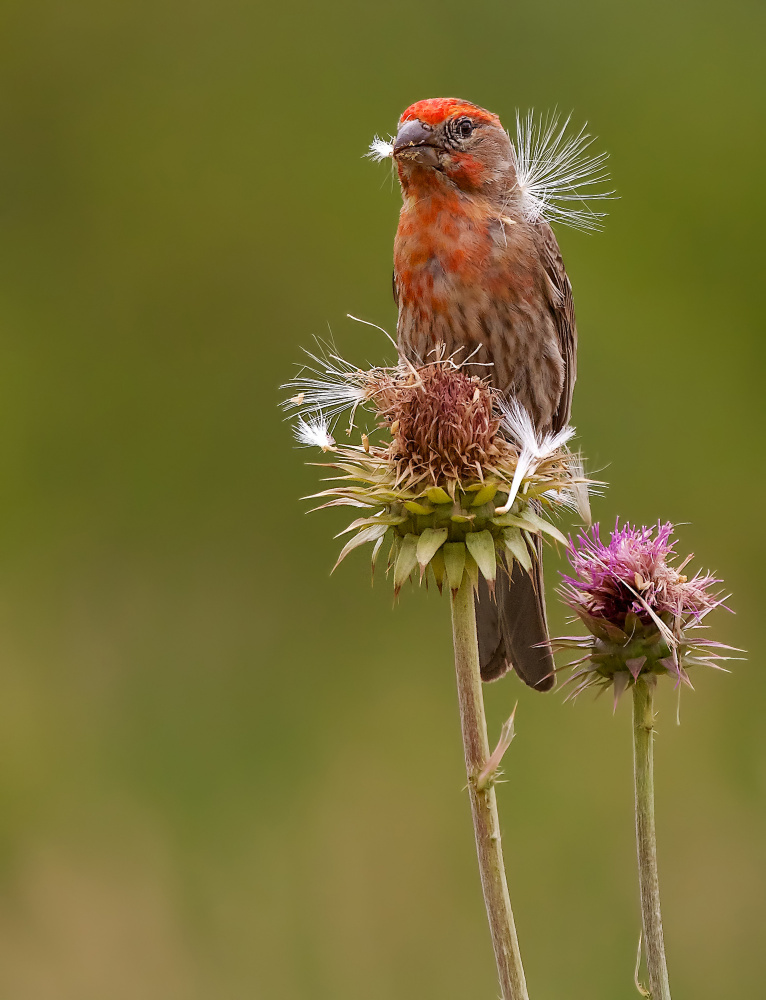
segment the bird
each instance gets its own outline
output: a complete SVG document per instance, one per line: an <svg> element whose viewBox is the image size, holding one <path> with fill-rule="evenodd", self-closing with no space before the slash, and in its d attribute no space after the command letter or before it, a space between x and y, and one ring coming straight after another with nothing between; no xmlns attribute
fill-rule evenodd
<svg viewBox="0 0 766 1000"><path fill-rule="evenodd" d="M538 433L557 433L569 423L576 372L577 333L572 289L553 230L523 184L518 152L497 115L467 100L435 97L412 104L401 116L390 149L401 188L402 204L394 245L393 292L398 309L397 342L402 357L423 363L433 352L466 360L508 400L516 400L529 414ZM496 680L513 668L525 684L539 691L549 691L555 684L555 668L548 634L540 544L531 574L514 562L512 574L501 573L492 595L482 579L475 600L481 675L484 681Z"/></svg>

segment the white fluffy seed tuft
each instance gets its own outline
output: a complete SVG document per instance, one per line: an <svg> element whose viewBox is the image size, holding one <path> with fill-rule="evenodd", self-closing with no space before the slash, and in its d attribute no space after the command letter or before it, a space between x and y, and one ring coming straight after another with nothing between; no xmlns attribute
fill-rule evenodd
<svg viewBox="0 0 766 1000"><path fill-rule="evenodd" d="M564 120L555 112L537 119L531 111L523 117L517 114L516 139L512 141L516 157L517 182L522 198L522 212L529 222L544 221L567 225L580 230L600 230L606 213L594 210L588 202L615 198L615 191L602 189L610 181L606 165L608 153L594 154L591 150L594 139L585 130L587 126L567 134L571 116Z"/></svg>
<svg viewBox="0 0 766 1000"><path fill-rule="evenodd" d="M292 395L281 404L284 410L314 416L331 418L345 411L353 412L366 395L363 388L364 374L359 369L347 362L335 351L334 346L320 341L318 353L305 352L310 360L309 364L303 366L297 377L284 384L281 388L291 391Z"/></svg>
<svg viewBox="0 0 766 1000"><path fill-rule="evenodd" d="M370 144L368 152L364 155L376 162L380 162L393 156L394 147L392 142L382 139L376 135Z"/></svg>
<svg viewBox="0 0 766 1000"><path fill-rule="evenodd" d="M321 413L306 419L300 415L294 429L294 436L298 445L306 447L320 447L324 453L334 448L335 442L329 430L329 420Z"/></svg>
<svg viewBox="0 0 766 1000"><path fill-rule="evenodd" d="M564 446L576 432L572 426L567 426L557 433L538 434L529 413L514 399L508 401L502 400L500 404L502 411L502 426L520 448L516 469L507 500L503 506L497 509L498 514L507 513L511 508L523 480L531 472L543 461Z"/></svg>

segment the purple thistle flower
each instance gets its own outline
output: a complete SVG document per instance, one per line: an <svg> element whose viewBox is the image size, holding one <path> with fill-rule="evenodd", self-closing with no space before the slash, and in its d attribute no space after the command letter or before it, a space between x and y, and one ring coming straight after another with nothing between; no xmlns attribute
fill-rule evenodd
<svg viewBox="0 0 766 1000"><path fill-rule="evenodd" d="M701 573L690 579L681 572L691 559L691 554L677 567L673 566L675 541L671 539L674 528L670 522L652 527L635 528L627 523L621 529L618 521L607 545L601 542L598 523L569 543L569 558L576 577L563 576L567 603L578 613L581 608L589 614L622 626L628 613L636 614L649 626L652 612L693 619L698 622L710 610L722 603L721 597L709 590L721 580Z"/></svg>
<svg viewBox="0 0 766 1000"><path fill-rule="evenodd" d="M691 578L682 572L691 559L691 554L677 566L672 523L636 528L627 523L621 528L618 520L607 544L601 541L598 524L569 540L568 555L574 575L563 577L561 596L587 627L592 637L555 639L556 648L578 647L585 652L578 665L587 664L570 679L577 682L573 697L589 686L614 686L615 699L642 674L672 674L678 683L690 684L685 665L700 664L721 668L717 662L726 658L712 650L731 648L717 642L702 642L689 635L689 630L699 627L704 617L716 607L726 607L724 597L714 589L721 579L699 572Z"/></svg>

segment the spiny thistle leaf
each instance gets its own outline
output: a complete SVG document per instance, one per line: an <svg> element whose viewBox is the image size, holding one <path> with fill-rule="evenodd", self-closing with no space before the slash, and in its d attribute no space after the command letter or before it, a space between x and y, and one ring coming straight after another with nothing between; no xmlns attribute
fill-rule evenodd
<svg viewBox="0 0 766 1000"><path fill-rule="evenodd" d="M418 540L417 549L417 560L422 569L425 569L443 543L448 539L448 528L426 528L420 536Z"/></svg>
<svg viewBox="0 0 766 1000"><path fill-rule="evenodd" d="M475 560L484 577L489 581L494 581L496 573L496 555L494 538L488 529L477 532L468 533L465 540L468 550Z"/></svg>
<svg viewBox="0 0 766 1000"><path fill-rule="evenodd" d="M418 562L417 558L418 536L412 533L408 533L403 537L397 558L394 571L394 586L397 592L403 584L409 577Z"/></svg>
<svg viewBox="0 0 766 1000"><path fill-rule="evenodd" d="M445 566L448 583L452 592L456 593L461 584L465 567L466 557L466 549L464 543L446 543L443 548Z"/></svg>

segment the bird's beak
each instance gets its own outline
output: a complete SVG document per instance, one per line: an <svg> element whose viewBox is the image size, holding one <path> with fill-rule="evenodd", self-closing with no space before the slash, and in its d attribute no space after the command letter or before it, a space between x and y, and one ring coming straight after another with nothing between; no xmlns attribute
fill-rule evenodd
<svg viewBox="0 0 766 1000"><path fill-rule="evenodd" d="M395 158L401 157L425 166L438 166L439 162L438 153L438 146L431 127L418 120L404 122L400 127L394 142L393 153Z"/></svg>

